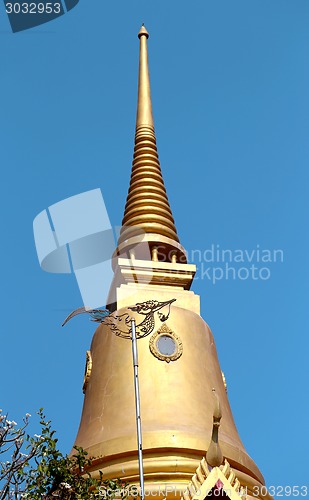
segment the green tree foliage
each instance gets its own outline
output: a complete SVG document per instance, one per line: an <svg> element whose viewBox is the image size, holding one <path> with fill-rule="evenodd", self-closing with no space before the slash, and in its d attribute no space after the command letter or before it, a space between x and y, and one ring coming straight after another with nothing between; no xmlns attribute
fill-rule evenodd
<svg viewBox="0 0 309 500"><path fill-rule="evenodd" d="M51 422L46 420L42 408L38 413L40 419L41 433L32 437L26 432L29 422L30 414L26 414L21 427L17 426L16 422L8 419L8 415L3 414L0 409L0 471L0 500L18 499L39 500L45 499L50 500L80 500L103 498L109 500L115 497L125 499L128 495L127 485L118 480L108 481L104 480L101 471L98 478L94 478L89 471L91 460L87 455L86 451L79 447L75 447L75 453L70 456L62 454L58 449L54 431L51 427Z"/></svg>

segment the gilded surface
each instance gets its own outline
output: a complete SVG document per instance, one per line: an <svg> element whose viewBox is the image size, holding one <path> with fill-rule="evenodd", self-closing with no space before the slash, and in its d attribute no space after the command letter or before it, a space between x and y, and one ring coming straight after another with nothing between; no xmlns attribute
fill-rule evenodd
<svg viewBox="0 0 309 500"><path fill-rule="evenodd" d="M241 471L251 480L263 481L261 474L252 460L247 454L237 432L223 382L213 337L207 325L200 316L190 311L172 305L168 323L170 329L176 332L183 344L183 355L174 363L159 363L149 350L149 339L145 337L138 340L139 365L145 477L146 483L159 475L162 481L188 481L205 452L210 441L212 431L213 409L212 389L215 388L221 402L222 416L220 443L223 454L236 470ZM91 348L93 366L85 397L81 424L75 444L84 447L91 456L97 457L97 468L102 470L106 477L121 477L131 481L137 480L138 472L132 357L130 341L115 336L107 325L101 324L96 331ZM117 311L120 314L132 312L125 308ZM156 328L160 327L160 320L156 318Z"/></svg>
<svg viewBox="0 0 309 500"><path fill-rule="evenodd" d="M130 185L118 244L122 249L123 253L131 247L131 238L144 233L157 234L167 238L170 248L175 248L178 254L182 256L186 263L186 258L183 252L179 253L179 240L164 184L157 150L152 109L148 61L147 43L148 33L144 27L139 31L140 45L140 56L137 113L134 153Z"/></svg>

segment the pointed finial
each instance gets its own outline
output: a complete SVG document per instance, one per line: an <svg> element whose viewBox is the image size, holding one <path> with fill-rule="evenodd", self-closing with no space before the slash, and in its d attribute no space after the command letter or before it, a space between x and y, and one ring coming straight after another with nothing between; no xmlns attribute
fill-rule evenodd
<svg viewBox="0 0 309 500"><path fill-rule="evenodd" d="M140 41L140 51L139 72L138 95L137 115L136 124L136 130L140 126L151 126L154 132L154 124L152 111L152 107L150 87L150 83L148 61L148 57L147 40L149 35L143 23L138 34Z"/></svg>
<svg viewBox="0 0 309 500"><path fill-rule="evenodd" d="M220 401L218 395L213 387L212 391L215 398L215 404L213 416L213 425L212 436L211 441L206 454L206 460L208 464L212 467L219 467L223 461L223 457L218 438L220 423L222 416Z"/></svg>
<svg viewBox="0 0 309 500"><path fill-rule="evenodd" d="M144 25L144 23L143 23L140 30L138 34L138 38L139 38L143 35L146 36L147 40L149 38L149 34Z"/></svg>

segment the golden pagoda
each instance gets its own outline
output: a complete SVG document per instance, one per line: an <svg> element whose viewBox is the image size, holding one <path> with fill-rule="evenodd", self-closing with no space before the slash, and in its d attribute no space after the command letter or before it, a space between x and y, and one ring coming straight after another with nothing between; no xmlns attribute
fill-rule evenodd
<svg viewBox="0 0 309 500"><path fill-rule="evenodd" d="M85 397L81 421L75 444L84 448L93 459L91 473L102 471L105 479L118 479L139 485L139 475L132 359L130 340L130 321L135 318L137 333L145 490L150 495L176 496L185 500L202 500L218 484L229 498L272 498L266 491L263 477L257 466L247 453L237 432L227 394L225 380L220 368L213 336L209 327L200 315L200 299L190 288L194 278L196 267L187 263L185 250L180 243L164 185L157 150L151 101L147 46L148 33L143 25L139 33L140 47L138 98L134 155L130 184L118 246L113 256L114 280L111 287L109 300L111 313L97 328L88 352L84 386Z"/></svg>

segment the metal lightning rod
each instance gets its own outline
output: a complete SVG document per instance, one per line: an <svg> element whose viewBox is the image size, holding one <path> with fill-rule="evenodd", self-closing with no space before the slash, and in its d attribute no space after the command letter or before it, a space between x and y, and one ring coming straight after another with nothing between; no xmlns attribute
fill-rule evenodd
<svg viewBox="0 0 309 500"><path fill-rule="evenodd" d="M137 436L138 452L139 468L140 490L140 494L141 500L144 500L145 493L144 488L144 480L143 463L142 440L141 420L140 409L140 394L139 389L138 366L138 353L137 346L136 327L135 320L133 319L131 320L132 342L132 351L133 359L134 379L135 397L136 409L136 414Z"/></svg>

